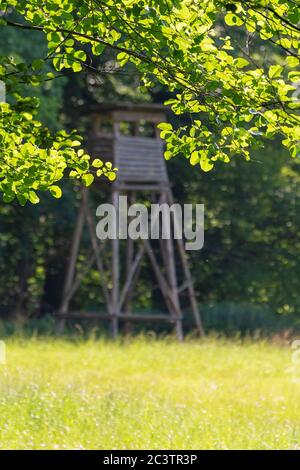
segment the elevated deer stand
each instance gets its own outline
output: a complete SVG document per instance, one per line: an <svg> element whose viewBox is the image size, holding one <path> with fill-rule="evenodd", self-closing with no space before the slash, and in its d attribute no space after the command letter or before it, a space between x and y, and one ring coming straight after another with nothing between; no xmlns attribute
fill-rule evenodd
<svg viewBox="0 0 300 470"><path fill-rule="evenodd" d="M182 311L179 297L183 291L187 291L198 334L203 335L203 329L200 315L198 310L194 288L185 250L183 240L159 239L159 257L154 250L150 240L125 240L126 252L123 260L120 251L120 240L111 240L112 248L111 267L106 267L107 259L102 257L103 242L96 238L96 220L89 206L88 191L84 188L73 239L69 263L65 280L61 305L58 314L59 331L63 330L66 320L70 318L85 319L110 319L112 336L117 337L121 320L127 324L134 321L167 322L173 323L179 340L183 340L182 321ZM112 200L118 216L120 195L126 195L132 204L140 194L146 194L151 202L172 204L173 200L163 153L163 143L160 138L157 124L166 120L164 109L161 105L124 105L109 107L93 107L90 112L92 127L88 142L89 152L95 157L111 161L118 170L118 179L111 185ZM166 312L159 314L134 313L132 310L134 290L140 273L141 262L146 255L154 273L166 307ZM91 267L95 262L99 273L107 309L106 315L95 312L72 312L69 308L70 302L79 286L84 275ZM93 252L83 272L76 274L76 264L85 221L87 225ZM182 286L178 286L178 279L176 267L176 258L180 264L183 280ZM112 287L110 290L103 274L108 269ZM126 263L122 283L120 274L123 262Z"/></svg>

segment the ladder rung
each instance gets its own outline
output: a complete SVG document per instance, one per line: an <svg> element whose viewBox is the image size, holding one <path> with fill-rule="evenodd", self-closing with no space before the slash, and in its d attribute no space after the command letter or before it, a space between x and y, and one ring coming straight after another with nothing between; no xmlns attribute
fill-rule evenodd
<svg viewBox="0 0 300 470"><path fill-rule="evenodd" d="M163 321L167 322L174 323L182 320L182 315L181 317L168 314L150 314L128 313L121 313L115 316L120 319L120 320L143 321ZM72 311L65 313L57 313L55 317L63 319L94 320L111 320L114 316L109 314L104 314L93 312L77 312Z"/></svg>

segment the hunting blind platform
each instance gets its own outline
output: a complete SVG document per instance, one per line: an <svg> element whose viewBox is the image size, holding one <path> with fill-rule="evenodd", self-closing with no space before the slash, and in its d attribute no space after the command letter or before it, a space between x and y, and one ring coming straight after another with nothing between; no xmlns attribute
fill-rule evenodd
<svg viewBox="0 0 300 470"><path fill-rule="evenodd" d="M96 218L89 202L89 190L85 188L81 192L81 201L74 233L60 308L57 314L59 332L63 330L66 320L71 319L79 319L109 320L113 337L117 337L121 324L128 325L132 322L149 322L153 324L160 322L168 322L174 325L178 339L183 340L182 318L183 314L180 299L182 294L188 299L198 333L204 335L183 239L162 239L157 240L139 239L134 241L129 237L125 240L116 239L103 241L98 239L96 233ZM155 104L138 105L134 104L121 104L112 106L97 105L90 108L86 114L91 124L87 144L88 151L93 157L112 162L114 167L118 168L116 181L110 185L111 191L111 201L115 208L118 221L119 205L119 196L126 195L130 205L142 198L150 203L163 204L174 204L168 176L166 164L163 154L163 142L160 138L157 124L166 120L165 107ZM72 299L80 285L83 277L94 264L97 268L106 306L106 312L75 312L70 309ZM156 284L152 283L152 289L159 289L166 310L162 313L144 313L134 311L134 298L137 282L141 278L142 264L147 262L156 280ZM82 272L78 272L77 261L85 223L88 230L92 249L92 253Z"/></svg>

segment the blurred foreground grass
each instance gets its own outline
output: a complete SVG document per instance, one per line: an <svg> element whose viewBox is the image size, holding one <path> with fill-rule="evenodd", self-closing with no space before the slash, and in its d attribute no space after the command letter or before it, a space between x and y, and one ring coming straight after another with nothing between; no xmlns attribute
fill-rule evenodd
<svg viewBox="0 0 300 470"><path fill-rule="evenodd" d="M75 341L44 339L8 339L7 344L7 363L0 366L0 449L288 449L300 449L300 371L294 371L291 359L292 350L288 347L281 347L264 342L236 341L209 339L202 341L191 340L181 344L171 340L151 340L143 338L117 343L106 341Z"/></svg>

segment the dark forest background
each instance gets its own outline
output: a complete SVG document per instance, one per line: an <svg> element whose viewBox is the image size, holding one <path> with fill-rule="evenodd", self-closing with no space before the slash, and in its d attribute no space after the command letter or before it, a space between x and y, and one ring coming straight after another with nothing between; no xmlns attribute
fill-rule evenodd
<svg viewBox="0 0 300 470"><path fill-rule="evenodd" d="M250 163L238 158L228 165L220 165L208 174L193 167L183 158L176 158L167 163L175 198L182 203L205 203L205 244L203 250L191 253L192 271L199 303L207 330L217 330L227 333L263 331L267 333L282 329L297 327L300 316L299 280L300 276L300 171L299 162L288 157L277 141L266 143L265 149L253 154ZM62 286L78 204L78 188L66 179L62 199L57 200L42 194L40 205L21 207L16 204L0 204L0 316L3 328L12 328L28 323L38 329L50 329L53 324L52 315L58 308L62 292ZM110 73L114 57L107 54L99 62L95 58L86 72L74 75L67 73L52 82L46 82L41 88L27 89L28 93L39 97L41 102L39 118L53 130L63 127L78 129L85 133L84 121L81 117L80 106L97 102L144 101L163 102L170 95L158 84L150 93L139 88L139 77L132 66ZM0 34L0 50L30 62L46 49L41 36L33 33L11 30ZM75 300L76 309L93 309L102 303L97 270L92 269L87 275ZM159 300L155 296L155 287L149 273L139 284L136 295L138 308L142 310L160 309ZM106 190L99 181L94 190L99 198L105 197ZM88 245L87 239L81 251L81 264L85 262ZM257 43L257 54L265 54L265 45ZM176 126L176 118L170 114L169 118ZM186 329L191 325L187 313Z"/></svg>

